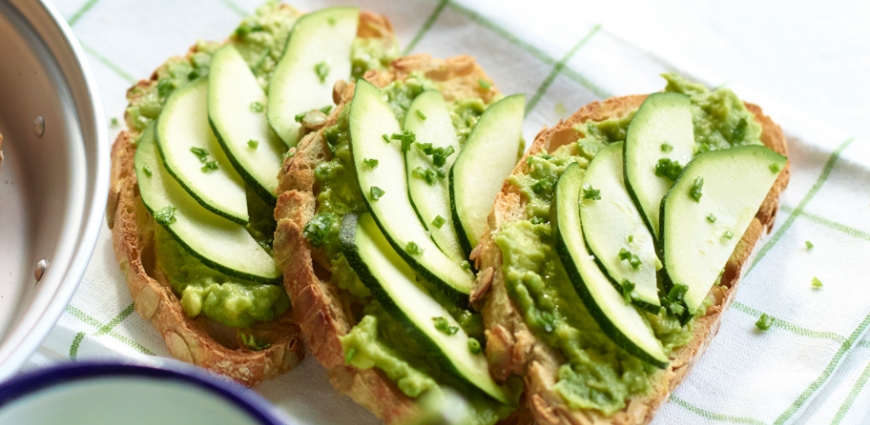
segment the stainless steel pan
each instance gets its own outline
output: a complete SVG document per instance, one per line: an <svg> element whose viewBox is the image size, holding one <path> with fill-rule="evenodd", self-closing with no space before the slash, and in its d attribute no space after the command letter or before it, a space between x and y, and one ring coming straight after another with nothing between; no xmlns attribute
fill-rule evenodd
<svg viewBox="0 0 870 425"><path fill-rule="evenodd" d="M87 66L82 49L59 13L41 0L0 0L0 132L4 137L3 148L5 159L0 167L0 380L15 373L47 335L68 303L90 259L103 218L109 177L109 144L105 117L94 80Z"/></svg>

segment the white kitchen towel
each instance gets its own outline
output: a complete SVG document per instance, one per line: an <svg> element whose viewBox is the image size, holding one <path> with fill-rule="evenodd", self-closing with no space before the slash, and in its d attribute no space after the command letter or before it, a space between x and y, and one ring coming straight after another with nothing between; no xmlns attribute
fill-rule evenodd
<svg viewBox="0 0 870 425"><path fill-rule="evenodd" d="M870 17L865 3L842 3L835 9L826 4L736 1L715 3L661 2L452 1L444 0L291 1L302 11L349 3L390 16L403 51L428 53L441 58L464 53L475 56L504 93L526 93L528 104L523 136L530 141L543 125L552 125L586 103L611 96L656 91L663 87L662 72L676 72L714 87L726 84L742 98L758 104L782 126L788 138L792 174L773 233L764 244L713 344L653 423L660 424L736 423L741 424L827 423L844 424L870 423L870 341L864 338L870 319L870 123ZM54 0L83 45L99 84L108 117L121 119L126 105L124 91L171 55L183 54L196 39L223 40L260 0ZM157 332L134 312L131 299L113 255L109 231L104 227L80 288L54 330L25 368L32 369L73 359L169 355ZM321 366L308 356L299 368L256 389L300 423L347 424L378 423L372 415L332 389ZM774 327L765 333L757 330L754 323L763 312L775 317ZM824 282L822 289L811 286L814 276Z"/></svg>

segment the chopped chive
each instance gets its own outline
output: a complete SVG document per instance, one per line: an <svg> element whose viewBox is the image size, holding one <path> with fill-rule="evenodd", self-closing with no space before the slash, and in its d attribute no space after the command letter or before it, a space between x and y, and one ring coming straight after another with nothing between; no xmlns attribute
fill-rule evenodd
<svg viewBox="0 0 870 425"><path fill-rule="evenodd" d="M363 162L365 166L371 169L375 169L378 167L379 161L376 159L371 158L369 159L364 159Z"/></svg>
<svg viewBox="0 0 870 425"><path fill-rule="evenodd" d="M694 181L692 186L690 190L690 194L691 198L695 200L696 202L700 202L702 195L702 189L704 181L703 177L697 177Z"/></svg>
<svg viewBox="0 0 870 425"><path fill-rule="evenodd" d="M813 249L814 248L814 244L810 241L809 240L805 241L806 249L809 250Z"/></svg>
<svg viewBox="0 0 870 425"><path fill-rule="evenodd" d="M152 172L150 168L146 165L141 168L147 177L151 177L152 176Z"/></svg>
<svg viewBox="0 0 870 425"><path fill-rule="evenodd" d="M333 108L333 105L328 105L320 109L320 111L327 115L330 113Z"/></svg>
<svg viewBox="0 0 870 425"><path fill-rule="evenodd" d="M413 144L416 140L415 134L407 130L400 134L392 134L389 139L396 140L401 140L401 148L402 152L407 152L410 148L411 144Z"/></svg>
<svg viewBox="0 0 870 425"><path fill-rule="evenodd" d="M114 117L113 116L110 120L111 127L112 126L117 126L119 125L119 121L118 118Z"/></svg>
<svg viewBox="0 0 870 425"><path fill-rule="evenodd" d="M243 345L247 348L253 351L261 351L270 347L272 344L259 341L253 334L247 335L240 331L239 336L242 341Z"/></svg>
<svg viewBox="0 0 870 425"><path fill-rule="evenodd" d="M631 303L633 296L633 292L635 288L635 284L624 278L620 284L622 289L622 293L625 304L628 305Z"/></svg>
<svg viewBox="0 0 870 425"><path fill-rule="evenodd" d="M205 173L215 171L218 169L218 165L216 161L207 161L200 170Z"/></svg>
<svg viewBox="0 0 870 425"><path fill-rule="evenodd" d="M722 238L730 240L731 239L734 237L734 233L732 231L728 230L727 230L723 233Z"/></svg>
<svg viewBox="0 0 870 425"><path fill-rule="evenodd" d="M422 254L424 250L418 246L415 242L411 241L412 242L408 242L406 246L406 250L409 254L414 255L418 255Z"/></svg>
<svg viewBox="0 0 870 425"><path fill-rule="evenodd" d="M618 257L621 261L627 261L633 269L638 270L642 262L639 257L639 256L632 252L625 249L626 248L621 248Z"/></svg>
<svg viewBox="0 0 870 425"><path fill-rule="evenodd" d="M546 219L542 217L539 217L535 216L537 217L532 217L530 220L531 224L538 225L536 224L541 224L546 222Z"/></svg>
<svg viewBox="0 0 870 425"><path fill-rule="evenodd" d="M295 149L290 149L283 154L283 157L286 158L292 157L295 155L296 151Z"/></svg>
<svg viewBox="0 0 870 425"><path fill-rule="evenodd" d="M673 150L673 146L666 142L665 142L661 144L661 151L667 153L672 151Z"/></svg>
<svg viewBox="0 0 870 425"><path fill-rule="evenodd" d="M303 234L312 246L317 247L321 246L326 243L330 235L331 230L338 221L333 213L321 213L316 215L306 223L303 230Z"/></svg>
<svg viewBox="0 0 870 425"><path fill-rule="evenodd" d="M385 193L384 191L376 186L372 186L370 189L370 195L372 199L372 200L376 201L380 199Z"/></svg>
<svg viewBox="0 0 870 425"><path fill-rule="evenodd" d="M535 182L531 186L533 192L537 195L547 196L549 194L554 190L557 182L557 179L551 176L544 176L539 179L535 179Z"/></svg>
<svg viewBox="0 0 870 425"><path fill-rule="evenodd" d="M251 139L247 142L248 147L252 149L257 149L259 143L257 140Z"/></svg>
<svg viewBox="0 0 870 425"><path fill-rule="evenodd" d="M628 237L628 241L629 243L633 243L634 237L633 235L629 235Z"/></svg>
<svg viewBox="0 0 870 425"><path fill-rule="evenodd" d="M555 188L556 181L554 178L543 177L543 178L537 180L531 187L534 193L538 195L544 195L548 193Z"/></svg>
<svg viewBox="0 0 870 425"><path fill-rule="evenodd" d="M471 266L470 262L468 261L461 261L460 263L460 267L464 270L470 270Z"/></svg>
<svg viewBox="0 0 870 425"><path fill-rule="evenodd" d="M433 156L433 164L437 167L443 167L446 163L446 159L456 151L452 146L448 146L445 148L437 148L433 149L432 158Z"/></svg>
<svg viewBox="0 0 870 425"><path fill-rule="evenodd" d="M583 192L582 199L601 200L600 194L600 190L592 188L589 184L583 187Z"/></svg>
<svg viewBox="0 0 870 425"><path fill-rule="evenodd" d="M681 316L685 313L686 309L683 303L684 296L688 290L688 285L677 283L668 292L666 297L663 300L663 304L670 313L677 317Z"/></svg>
<svg viewBox="0 0 870 425"><path fill-rule="evenodd" d="M300 113L299 113L294 116L294 120L297 122L301 122L304 118L307 113L308 112L302 112Z"/></svg>
<svg viewBox="0 0 870 425"><path fill-rule="evenodd" d="M197 156L201 163L206 163L208 154L209 154L207 150L202 148L196 147L191 147L190 150L193 154Z"/></svg>
<svg viewBox="0 0 870 425"><path fill-rule="evenodd" d="M758 329L762 331L766 331L771 328L775 320L771 315L770 317L767 313L763 313L755 324Z"/></svg>
<svg viewBox="0 0 870 425"><path fill-rule="evenodd" d="M655 167L655 175L659 177L663 177L668 179L674 181L679 177L683 170L683 168L678 161L673 161L668 158L660 158L657 163Z"/></svg>
<svg viewBox="0 0 870 425"><path fill-rule="evenodd" d="M383 140L387 143L390 143L390 139L387 134L383 134L382 136Z"/></svg>
<svg viewBox="0 0 870 425"><path fill-rule="evenodd" d="M412 176L424 180L428 185L433 186L437 181L436 179L438 176L435 171L429 169L425 169L422 167L416 167L412 172Z"/></svg>
<svg viewBox="0 0 870 425"><path fill-rule="evenodd" d="M255 101L250 103L250 111L258 113L263 112L264 108L263 104L257 101Z"/></svg>
<svg viewBox="0 0 870 425"><path fill-rule="evenodd" d="M315 65L314 70L319 79L320 83L324 83L329 73L330 69L328 65L325 62L321 62Z"/></svg>
<svg viewBox="0 0 870 425"><path fill-rule="evenodd" d="M469 351L473 354L479 354L482 352L482 348L479 341L476 339L472 337L471 336L468 340L468 345Z"/></svg>
<svg viewBox="0 0 870 425"><path fill-rule="evenodd" d="M490 90L493 84L487 81L482 78L479 78L478 81L479 87L484 90Z"/></svg>
<svg viewBox="0 0 870 425"><path fill-rule="evenodd" d="M774 163L770 165L769 168L773 174L776 174L780 172L781 168L781 167L778 163Z"/></svg>
<svg viewBox="0 0 870 425"><path fill-rule="evenodd" d="M426 115L420 110L418 108L415 112L418 118L421 120L425 121L427 119Z"/></svg>
<svg viewBox="0 0 870 425"><path fill-rule="evenodd" d="M439 331L447 335L452 335L456 334L460 329L456 326L451 326L447 320L443 317L433 317L434 327Z"/></svg>
<svg viewBox="0 0 870 425"><path fill-rule="evenodd" d="M345 354L345 360L346 364L350 364L358 351L354 348L349 349Z"/></svg>
<svg viewBox="0 0 870 425"><path fill-rule="evenodd" d="M155 222L156 221L160 224L164 225L168 225L176 222L176 218L174 217L174 213L176 210L176 208L172 206L168 206L154 213Z"/></svg>
<svg viewBox="0 0 870 425"><path fill-rule="evenodd" d="M814 276L812 279L812 284L813 288L819 288L823 287L823 283L818 278Z"/></svg>
<svg viewBox="0 0 870 425"><path fill-rule="evenodd" d="M436 216L431 223L435 227L440 229L446 223L446 219L439 215L436 215Z"/></svg>
<svg viewBox="0 0 870 425"><path fill-rule="evenodd" d="M715 215L711 213L706 216L706 220L710 223L715 223L717 219Z"/></svg>

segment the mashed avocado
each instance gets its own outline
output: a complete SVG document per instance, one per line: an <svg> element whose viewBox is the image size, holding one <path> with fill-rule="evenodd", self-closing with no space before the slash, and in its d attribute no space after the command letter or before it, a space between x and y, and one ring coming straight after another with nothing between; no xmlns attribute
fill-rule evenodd
<svg viewBox="0 0 870 425"><path fill-rule="evenodd" d="M159 263L188 316L195 317L201 314L223 324L234 327L247 327L256 322L269 321L289 308L289 300L282 285L264 285L231 277L209 268L192 256L163 230L158 228L156 250ZM284 51L290 31L301 13L290 7L274 2L268 2L240 23L230 38L265 90ZM197 42L195 52L187 57L175 57L168 60L156 70L157 83L146 86L135 86L128 93L129 105L126 116L128 127L135 132L140 132L152 121L158 118L165 101L173 91L198 78L208 75L212 55L223 43ZM357 39L353 44L351 56L355 78L370 69L384 69L399 54L396 43L385 44L379 39ZM275 227L271 207L249 193L248 200L250 223L246 228L265 250L270 251ZM337 278L349 281L345 286L353 286L356 276L338 272ZM360 293L367 294L367 290L359 283ZM334 173L340 180L343 176L340 170ZM338 270L350 270L339 266Z"/></svg>
<svg viewBox="0 0 870 425"><path fill-rule="evenodd" d="M351 53L352 75L353 79L361 78L369 69L386 69L392 61L399 56L398 45L384 46L381 40L374 38L356 38L353 43Z"/></svg>
<svg viewBox="0 0 870 425"><path fill-rule="evenodd" d="M722 149L740 145L761 144L760 138L762 133L762 128L755 120L753 114L747 110L744 104L732 90L723 88L711 91L699 83L691 83L675 74L664 74L663 77L668 81L664 91L682 93L690 96L692 102L694 134L697 148L696 153Z"/></svg>
<svg viewBox="0 0 870 425"><path fill-rule="evenodd" d="M395 382L401 391L411 397L418 397L424 392L437 387L437 383L428 375L414 368L387 345L378 338L378 325L379 319L377 314L367 314L348 334L341 338L342 347L346 355L346 362L360 369L366 369L377 367L383 371L391 380Z"/></svg>
<svg viewBox="0 0 870 425"><path fill-rule="evenodd" d="M466 397L473 415L472 424L491 424L510 413L511 408L495 401L476 388L441 370L431 351L420 346L414 336L400 323L394 319L375 301L371 300L369 291L348 264L339 245L338 234L343 217L346 213L365 211L365 205L352 162L349 143L348 107L339 114L336 124L324 130L323 135L332 154L332 158L319 164L314 171L318 189L315 215L305 227L304 234L311 244L320 248L331 261L332 283L349 292L364 307L358 315L356 326L341 339L347 362L361 369L378 368L394 381L404 394L415 398L427 393L456 390ZM411 73L406 80L393 82L382 90L398 120L402 122L413 100L425 90L438 90L437 84L418 73ZM448 104L459 142L463 143L485 109L487 105L478 99L462 99ZM454 306L436 290L429 290L433 297L446 308L469 335L483 342L483 323L480 315Z"/></svg>
<svg viewBox="0 0 870 425"><path fill-rule="evenodd" d="M496 243L501 251L508 292L523 314L525 321L542 341L559 350L568 361L559 368L555 389L571 409L594 409L608 416L625 407L625 401L630 395L643 394L649 390L650 377L657 369L637 359L618 347L603 333L574 290L554 249L554 230L551 220L554 186L569 163L576 162L585 168L597 151L607 144L623 140L634 112L626 116L599 122L588 122L576 125L577 142L563 146L550 153L540 153L528 158L529 173L510 177L507 181L519 188L526 202L527 219L505 224L496 237ZM667 90L688 94L692 100L696 153L746 144L760 144L761 128L734 93L726 89L710 91L698 84L692 84L673 74L666 74ZM694 318L684 325L664 307L657 315L640 311L667 353L690 342ZM704 316L709 300L696 312L695 317Z"/></svg>
<svg viewBox="0 0 870 425"><path fill-rule="evenodd" d="M475 387L441 370L438 359L432 351L418 343L414 336L400 323L393 319L377 301L371 301L365 306L363 318L348 334L340 338L347 363L361 369L376 367L384 372L398 387L405 395L416 398L429 392L455 391L462 395L469 406L471 413L465 423L472 425L484 425L493 424L508 415L513 409L492 399Z"/></svg>
<svg viewBox="0 0 870 425"><path fill-rule="evenodd" d="M181 303L184 311L190 317L195 317L202 313L214 320L231 327L247 327L258 321L268 321L285 312L290 307L290 301L282 285L270 285L247 281L229 276L207 267L185 250L166 230L158 226L155 232L157 262L175 292L181 295Z"/></svg>

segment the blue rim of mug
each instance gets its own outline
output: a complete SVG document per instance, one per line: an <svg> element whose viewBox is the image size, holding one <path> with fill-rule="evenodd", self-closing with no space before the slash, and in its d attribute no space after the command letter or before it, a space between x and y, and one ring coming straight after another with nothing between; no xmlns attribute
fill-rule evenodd
<svg viewBox="0 0 870 425"><path fill-rule="evenodd" d="M48 368L24 374L0 384L0 409L16 400L65 384L93 379L117 377L140 377L180 382L192 385L221 398L231 403L249 415L253 419L264 425L283 425L284 421L280 420L273 412L275 408L267 401L252 391L238 384L222 380L194 367L153 367L118 363L78 362Z"/></svg>

